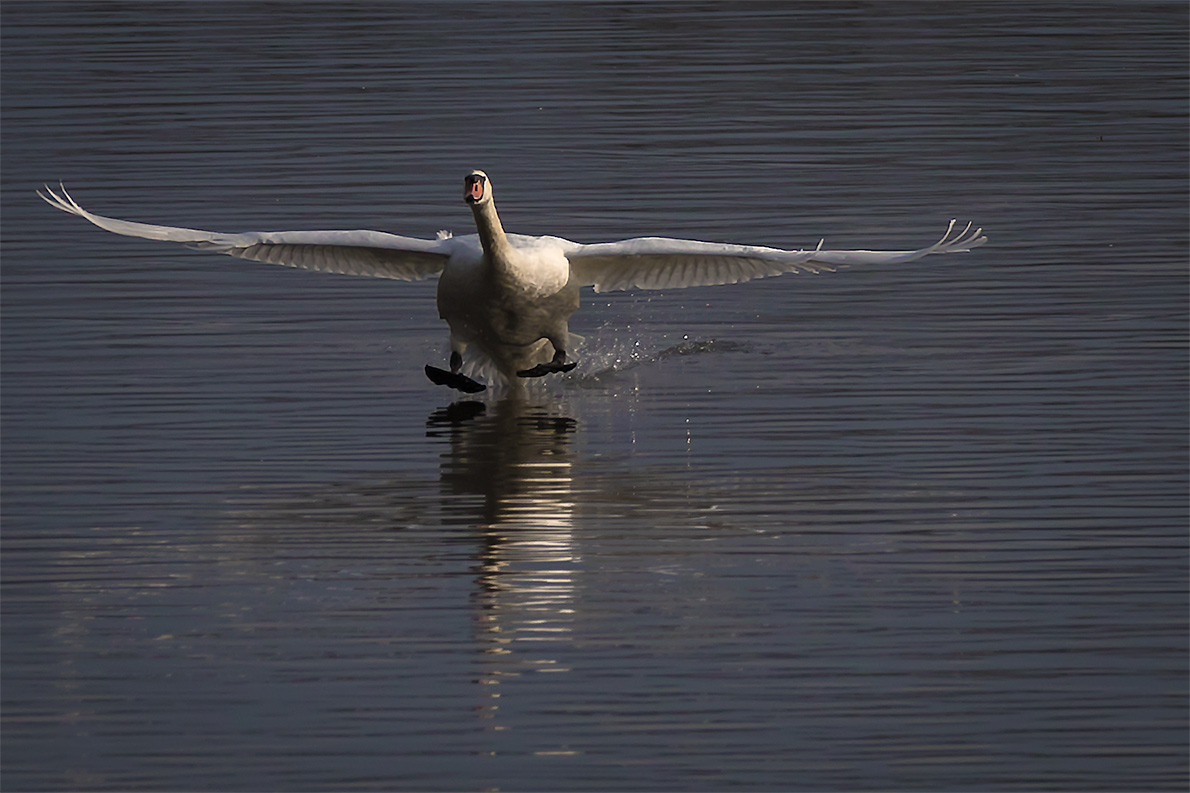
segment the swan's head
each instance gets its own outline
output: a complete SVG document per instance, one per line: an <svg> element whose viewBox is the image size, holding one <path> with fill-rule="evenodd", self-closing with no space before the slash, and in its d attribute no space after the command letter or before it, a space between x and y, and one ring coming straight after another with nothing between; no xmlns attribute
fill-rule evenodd
<svg viewBox="0 0 1190 793"><path fill-rule="evenodd" d="M464 178L464 198L467 203L473 205L488 203L492 200L491 185L486 174L479 170L474 170Z"/></svg>

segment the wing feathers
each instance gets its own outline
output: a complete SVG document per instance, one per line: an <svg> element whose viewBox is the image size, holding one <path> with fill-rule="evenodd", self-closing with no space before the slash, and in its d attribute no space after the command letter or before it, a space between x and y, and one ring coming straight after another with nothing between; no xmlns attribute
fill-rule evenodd
<svg viewBox="0 0 1190 793"><path fill-rule="evenodd" d="M255 244L238 248L223 249L219 251L239 258L321 272L411 281L427 278L441 271L445 257L438 254L338 245L282 244Z"/></svg>
<svg viewBox="0 0 1190 793"><path fill-rule="evenodd" d="M41 197L56 208L82 217L100 228L122 235L182 243L191 248L221 253L250 260L323 272L404 280L424 279L440 273L449 257L451 243L448 239L424 240L371 231L317 231L253 232L229 234L193 229L139 223L96 215L84 209L60 186L60 195L47 186L45 193L37 191Z"/></svg>
<svg viewBox="0 0 1190 793"><path fill-rule="evenodd" d="M816 273L857 264L904 263L933 254L966 252L987 242L980 229L971 230L971 223L957 234L952 234L956 221L952 220L942 238L936 244L914 251L823 251L821 241L817 249L792 251L770 248L658 238L637 238L619 242L576 246L567 253L572 265L573 278L581 285L591 285L599 292L627 289L665 289L738 283L754 279L796 272Z"/></svg>
<svg viewBox="0 0 1190 793"><path fill-rule="evenodd" d="M912 251L823 250L821 241L815 250L791 250L651 237L588 245L558 240L571 264L571 281L581 286L593 286L597 292L626 289L664 289L737 283L759 278L799 272L816 273L853 265L905 263L930 255L968 251L987 242L980 229L969 223L956 234L954 219L936 244ZM196 248L252 260L317 271L414 281L439 274L459 241L441 233L437 240L424 240L371 231L300 231L229 234L139 223L94 215L77 204L62 187L59 194L48 188L37 193L55 208L80 216L103 229L119 234L181 243Z"/></svg>

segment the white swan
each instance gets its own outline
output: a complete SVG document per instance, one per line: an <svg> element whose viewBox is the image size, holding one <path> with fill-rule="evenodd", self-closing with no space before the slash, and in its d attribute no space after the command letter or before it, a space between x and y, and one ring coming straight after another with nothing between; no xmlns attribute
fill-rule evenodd
<svg viewBox="0 0 1190 793"><path fill-rule="evenodd" d="M461 373L464 353L476 351L508 381L570 370L577 364L567 360L569 316L579 307L579 287L592 286L596 292L625 289L659 289L736 283L785 273L830 271L839 266L909 262L931 254L965 252L987 242L980 229L971 230L971 223L954 235L955 220L936 244L913 251L822 250L794 250L649 237L597 244L581 244L550 236L534 237L504 233L493 202L492 184L484 172L476 170L464 177L464 199L471 207L479 234L456 237L440 231L437 240L423 240L374 231L290 231L229 234L139 223L100 216L86 211L60 186L60 195L48 187L40 196L52 205L116 234L183 243L190 247L248 259L311 270L413 281L438 275L437 302L440 316L450 325L450 370L425 367L431 381L467 392L483 391L486 386Z"/></svg>

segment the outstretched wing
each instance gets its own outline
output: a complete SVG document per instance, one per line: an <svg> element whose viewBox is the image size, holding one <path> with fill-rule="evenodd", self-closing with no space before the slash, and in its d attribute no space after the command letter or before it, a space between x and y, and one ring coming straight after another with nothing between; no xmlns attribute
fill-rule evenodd
<svg viewBox="0 0 1190 793"><path fill-rule="evenodd" d="M192 248L220 253L251 260L317 271L411 281L431 277L441 272L450 254L449 239L427 240L405 237L374 231L304 231L252 232L229 234L192 229L146 224L99 216L81 208L61 186L59 195L47 186L45 193L37 191L41 197L56 208L82 217L100 228L122 235L182 243Z"/></svg>
<svg viewBox="0 0 1190 793"><path fill-rule="evenodd" d="M858 264L887 264L908 262L933 254L966 252L987 242L981 228L972 229L970 224L954 235L956 221L952 220L942 238L933 245L913 251L838 251L818 249L791 251L762 247L659 238L639 238L610 243L578 245L567 251L573 278L580 286L593 286L597 292L627 289L665 289L738 283L754 279L794 272L815 273Z"/></svg>

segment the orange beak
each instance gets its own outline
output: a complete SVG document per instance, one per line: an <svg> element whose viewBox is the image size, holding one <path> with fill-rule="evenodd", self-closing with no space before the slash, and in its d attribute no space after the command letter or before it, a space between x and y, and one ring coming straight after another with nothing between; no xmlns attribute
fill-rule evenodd
<svg viewBox="0 0 1190 793"><path fill-rule="evenodd" d="M465 180L464 198L474 202L480 201L484 195L485 183L483 177L476 175L469 175Z"/></svg>

